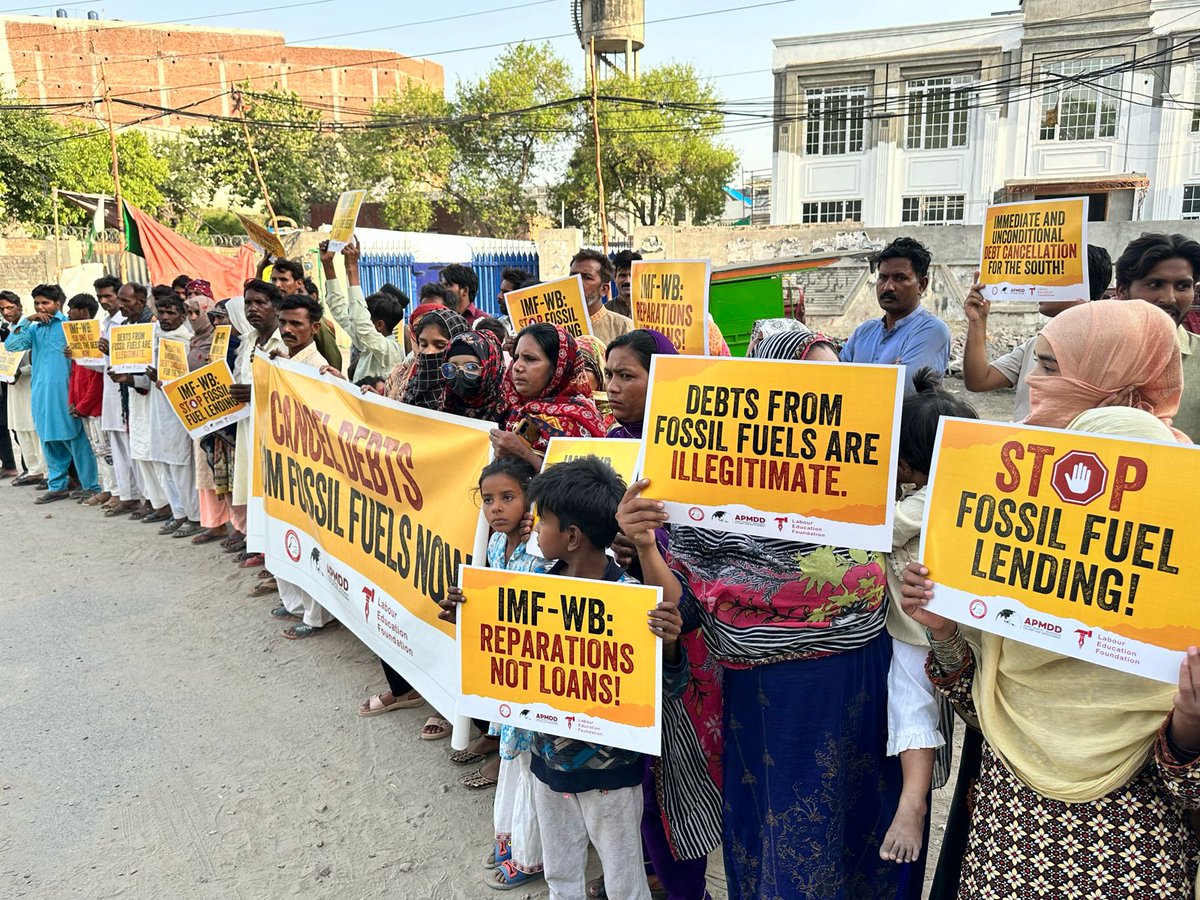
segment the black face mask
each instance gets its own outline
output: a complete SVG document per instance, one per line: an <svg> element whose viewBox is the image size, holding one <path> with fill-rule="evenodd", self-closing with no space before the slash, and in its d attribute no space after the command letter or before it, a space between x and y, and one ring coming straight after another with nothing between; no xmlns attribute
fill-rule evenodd
<svg viewBox="0 0 1200 900"><path fill-rule="evenodd" d="M470 397L479 393L482 385L482 375L469 373L459 370L448 382L448 389L460 397Z"/></svg>

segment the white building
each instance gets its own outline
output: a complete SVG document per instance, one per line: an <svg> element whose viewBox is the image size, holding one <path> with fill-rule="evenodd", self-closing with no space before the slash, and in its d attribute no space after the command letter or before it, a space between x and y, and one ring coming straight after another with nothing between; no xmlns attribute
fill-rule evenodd
<svg viewBox="0 0 1200 900"><path fill-rule="evenodd" d="M875 226L914 224L981 223L988 203L1043 197L1088 195L1092 220L1200 219L1200 0L1025 0L1020 10L980 19L939 24L776 39L773 60L776 108L772 224L853 221Z"/></svg>

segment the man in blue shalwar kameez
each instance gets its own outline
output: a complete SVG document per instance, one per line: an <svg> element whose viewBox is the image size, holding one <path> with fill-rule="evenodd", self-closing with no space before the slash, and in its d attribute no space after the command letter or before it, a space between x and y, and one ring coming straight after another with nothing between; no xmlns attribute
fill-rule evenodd
<svg viewBox="0 0 1200 900"><path fill-rule="evenodd" d="M61 308L67 297L58 284L42 284L32 290L35 312L18 323L3 344L8 351L31 351L32 375L31 385L33 418L44 451L49 489L35 500L40 504L68 498L68 469L73 461L82 489L95 492L99 490L96 461L80 419L69 415L68 392L70 361L65 352L67 344L62 323L67 319Z"/></svg>

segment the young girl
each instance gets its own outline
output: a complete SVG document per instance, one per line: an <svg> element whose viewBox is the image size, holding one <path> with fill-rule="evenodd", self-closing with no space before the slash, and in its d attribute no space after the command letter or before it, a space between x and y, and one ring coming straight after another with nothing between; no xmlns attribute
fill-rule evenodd
<svg viewBox="0 0 1200 900"><path fill-rule="evenodd" d="M532 732L506 725L499 728L499 769L494 806L495 844L483 861L489 872L484 881L495 890L509 890L541 878L543 869L541 836L533 803L533 777L530 771L530 749ZM523 572L546 572L552 563L526 552L522 522L529 509L527 490L536 472L528 462L514 457L498 457L481 472L478 493L485 517L493 533L488 545L487 560L488 567ZM442 606L441 619L454 621L456 606L461 600L461 590L453 586ZM487 777L482 769L475 776Z"/></svg>
<svg viewBox="0 0 1200 900"><path fill-rule="evenodd" d="M894 648L888 676L888 756L899 754L904 782L896 814L880 846L880 857L900 863L922 860L929 791L933 781L935 752L947 742L939 727L940 705L924 669L929 648L927 637L914 621L904 614L899 604L901 576L907 563L918 556L930 468L940 417L979 418L972 406L941 389L938 377L926 367L913 376L916 393L905 400L902 411L897 470L901 493L894 519L893 550L888 559L888 583L893 602L888 607L887 624ZM922 878L917 877L912 896L920 897ZM945 783L947 772L939 772L940 782Z"/></svg>

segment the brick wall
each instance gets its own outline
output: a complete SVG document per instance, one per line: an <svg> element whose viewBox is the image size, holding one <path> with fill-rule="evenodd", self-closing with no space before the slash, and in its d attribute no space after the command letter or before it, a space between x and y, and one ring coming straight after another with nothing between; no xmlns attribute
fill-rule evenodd
<svg viewBox="0 0 1200 900"><path fill-rule="evenodd" d="M296 92L306 104L323 106L330 121L350 121L363 118L373 103L417 82L441 92L444 80L442 66L427 60L404 57L394 50L287 46L281 32L174 25L159 25L29 16L0 16L4 39L0 46L0 83L27 99L50 103L89 100L100 94L102 60L114 96L170 108L190 106L197 112L228 116L232 111L228 90L249 78L251 87L263 90L276 86ZM123 125L148 115L144 109L114 104L114 119ZM176 129L196 124L201 120L171 114L146 124ZM83 115L92 121L90 109L65 110L63 114Z"/></svg>

